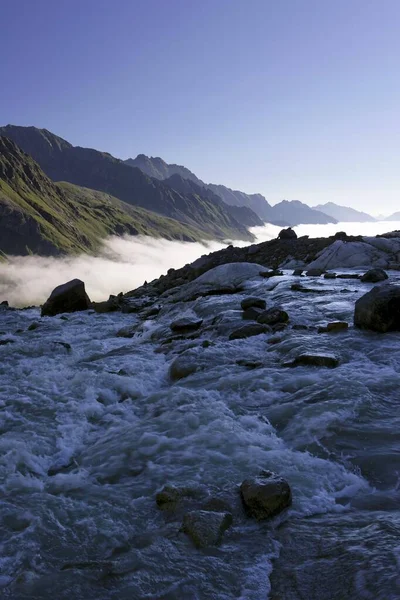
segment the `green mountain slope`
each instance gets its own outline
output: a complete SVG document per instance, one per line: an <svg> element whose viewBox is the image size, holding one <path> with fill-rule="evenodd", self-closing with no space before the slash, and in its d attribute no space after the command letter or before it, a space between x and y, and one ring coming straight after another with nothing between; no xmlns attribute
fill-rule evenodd
<svg viewBox="0 0 400 600"><path fill-rule="evenodd" d="M190 241L196 241L209 237L202 231L137 207L132 207L107 194L66 183L56 184L49 179L31 157L21 151L15 143L8 139L0 136L0 251L5 254L24 255L32 252L43 255L53 255L92 251L97 251L102 239L109 235L139 234Z"/></svg>

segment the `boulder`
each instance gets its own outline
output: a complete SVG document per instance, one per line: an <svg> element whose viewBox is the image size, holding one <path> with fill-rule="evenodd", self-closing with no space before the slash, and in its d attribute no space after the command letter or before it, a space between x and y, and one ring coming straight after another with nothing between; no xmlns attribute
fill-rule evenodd
<svg viewBox="0 0 400 600"><path fill-rule="evenodd" d="M292 496L290 487L287 481L278 475L270 471L263 471L260 475L254 478L243 481L240 487L240 493L243 504L248 515L258 520L263 520L271 518L277 515L290 506L292 502Z"/></svg>
<svg viewBox="0 0 400 600"><path fill-rule="evenodd" d="M249 308L256 308L265 309L266 307L266 301L263 299L256 297L248 297L244 299L243 299L241 303L241 307L244 311L245 310Z"/></svg>
<svg viewBox="0 0 400 600"><path fill-rule="evenodd" d="M129 338L133 338L138 328L138 324L136 324L132 325L126 326L118 330L116 334L117 337Z"/></svg>
<svg viewBox="0 0 400 600"><path fill-rule="evenodd" d="M337 321L339 322L332 322L327 324L327 326L318 328L318 333L329 333L343 331L347 331L348 329L348 323L346 322L341 322Z"/></svg>
<svg viewBox="0 0 400 600"><path fill-rule="evenodd" d="M386 280L388 277L387 273L382 269L378 268L374 268L367 271L361 278L361 282L376 283Z"/></svg>
<svg viewBox="0 0 400 600"><path fill-rule="evenodd" d="M296 269L294 270L292 275L295 276L302 276L303 270L304 269Z"/></svg>
<svg viewBox="0 0 400 600"><path fill-rule="evenodd" d="M324 279L336 279L337 276L336 273L332 272L329 272L324 274Z"/></svg>
<svg viewBox="0 0 400 600"><path fill-rule="evenodd" d="M165 486L161 491L156 494L156 501L157 505L160 510L175 510L177 506L182 500L187 499L194 499L197 495L195 490L191 488L169 486Z"/></svg>
<svg viewBox="0 0 400 600"><path fill-rule="evenodd" d="M189 536L196 547L201 548L218 545L221 543L224 532L231 526L233 521L232 514L228 512L221 512L202 510L198 510L189 512L184 516L182 530Z"/></svg>
<svg viewBox="0 0 400 600"><path fill-rule="evenodd" d="M273 269L275 270L263 271L260 272L260 276L264 278L269 278L277 276L283 276L283 272L279 270Z"/></svg>
<svg viewBox="0 0 400 600"><path fill-rule="evenodd" d="M262 312L260 316L257 318L257 322L261 324L270 325L275 325L279 323L284 323L288 322L289 318L287 312L277 307L274 307Z"/></svg>
<svg viewBox="0 0 400 600"><path fill-rule="evenodd" d="M175 321L170 324L170 328L173 332L178 333L186 333L198 330L202 326L203 320L187 318L186 316Z"/></svg>
<svg viewBox="0 0 400 600"><path fill-rule="evenodd" d="M360 276L359 274L351 273L344 273L343 274L339 274L335 277L338 279L349 280L360 280Z"/></svg>
<svg viewBox="0 0 400 600"><path fill-rule="evenodd" d="M292 291L296 291L304 293L325 294L333 290L329 290L325 288L318 288L320 289L312 288L308 288L304 286L299 283L295 283L291 285L291 289Z"/></svg>
<svg viewBox="0 0 400 600"><path fill-rule="evenodd" d="M242 316L243 320L257 320L258 316L264 311L262 309L254 307L250 307L243 311Z"/></svg>
<svg viewBox="0 0 400 600"><path fill-rule="evenodd" d="M36 329L41 326L40 325L39 323L34 321L35 322L33 322L28 326L27 330L30 331L36 330Z"/></svg>
<svg viewBox="0 0 400 600"><path fill-rule="evenodd" d="M303 353L298 356L291 362L286 364L285 366L293 367L302 366L314 366L321 367L334 368L339 365L339 360L335 355L331 354L321 354L317 353L313 354Z"/></svg>
<svg viewBox="0 0 400 600"><path fill-rule="evenodd" d="M290 227L289 228L281 230L279 234L278 233L278 238L281 240L290 240L297 239L297 235L295 231Z"/></svg>
<svg viewBox="0 0 400 600"><path fill-rule="evenodd" d="M235 330L230 334L229 339L230 340L244 339L250 337L271 332L271 328L265 324L254 323L252 324L246 325Z"/></svg>
<svg viewBox="0 0 400 600"><path fill-rule="evenodd" d="M66 283L55 288L52 292L50 296L42 307L41 312L41 316L53 316L60 313L82 311L89 309L91 306L91 302L85 290L85 283L77 278Z"/></svg>
<svg viewBox="0 0 400 600"><path fill-rule="evenodd" d="M7 310L9 308L9 304L7 300L5 300L0 303L0 310Z"/></svg>
<svg viewBox="0 0 400 600"><path fill-rule="evenodd" d="M198 364L194 358L194 357L188 354L182 354L175 359L172 363L169 370L169 375L172 381L177 381L190 375L196 372L198 368Z"/></svg>
<svg viewBox="0 0 400 600"><path fill-rule="evenodd" d="M355 305L354 324L357 327L384 333L390 331L400 331L400 287L389 284L384 285L376 286L367 293L357 300Z"/></svg>
<svg viewBox="0 0 400 600"><path fill-rule="evenodd" d="M317 268L313 268L306 271L306 276L313 277L320 277L323 273L324 275L324 269Z"/></svg>

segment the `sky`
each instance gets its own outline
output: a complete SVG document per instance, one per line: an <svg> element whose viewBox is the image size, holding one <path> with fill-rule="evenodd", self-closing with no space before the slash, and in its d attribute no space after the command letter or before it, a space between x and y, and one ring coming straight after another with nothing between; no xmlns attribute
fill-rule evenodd
<svg viewBox="0 0 400 600"><path fill-rule="evenodd" d="M52 131L76 145L94 147L124 159L142 153L186 166L205 182L220 183L249 193L260 192L273 204L283 199L298 199L310 205L331 201L376 214L400 211L400 67L400 0L0 0L1 25L0 46L0 124L34 125Z"/></svg>

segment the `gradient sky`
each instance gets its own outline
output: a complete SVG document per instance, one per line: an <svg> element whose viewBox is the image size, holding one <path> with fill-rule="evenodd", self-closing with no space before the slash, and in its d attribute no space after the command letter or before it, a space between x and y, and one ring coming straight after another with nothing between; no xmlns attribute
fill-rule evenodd
<svg viewBox="0 0 400 600"><path fill-rule="evenodd" d="M94 147L125 159L143 153L187 166L206 182L220 183L248 192L262 192L272 204L285 199L298 199L311 205L331 201L376 213L400 211L400 0L0 0L1 27L0 46L0 124L33 125L51 130L76 145Z"/></svg>

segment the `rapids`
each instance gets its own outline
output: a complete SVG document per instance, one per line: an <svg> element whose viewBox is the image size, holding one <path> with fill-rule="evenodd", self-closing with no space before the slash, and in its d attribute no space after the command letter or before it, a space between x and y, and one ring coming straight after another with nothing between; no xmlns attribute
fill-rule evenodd
<svg viewBox="0 0 400 600"><path fill-rule="evenodd" d="M116 338L116 331L139 321L136 315L80 313L41 319L38 310L0 311L0 596L6 600L88 599L99 600L234 600L352 600L359 599L390 600L400 598L400 414L398 409L400 382L400 333L378 334L354 330L332 334L318 334L316 328L336 319L352 322L355 300L372 287L353 280L307 280L307 286L326 291L319 294L302 294L289 289L297 279L288 274L269 280L248 281L245 292L224 296L203 297L188 303L164 305L158 318L144 322L133 339ZM154 496L165 484L191 486L231 504L235 520L219 547L198 551L180 530L181 522L157 509ZM237 488L245 478L267 468L285 477L293 490L293 507L272 522L259 524L242 516ZM313 329L288 329L279 333L229 342L226 330L241 319L240 302L247 294L265 297L268 305L282 304L294 325L310 325ZM216 328L206 330L200 339L163 344L171 320L187 313L216 320ZM301 351L334 352L341 361L337 369L281 366ZM168 371L173 358L187 347L203 369L171 385ZM263 363L253 370L237 365L238 359ZM391 281L400 281L398 272L390 272ZM37 329L27 329L35 321Z"/></svg>

